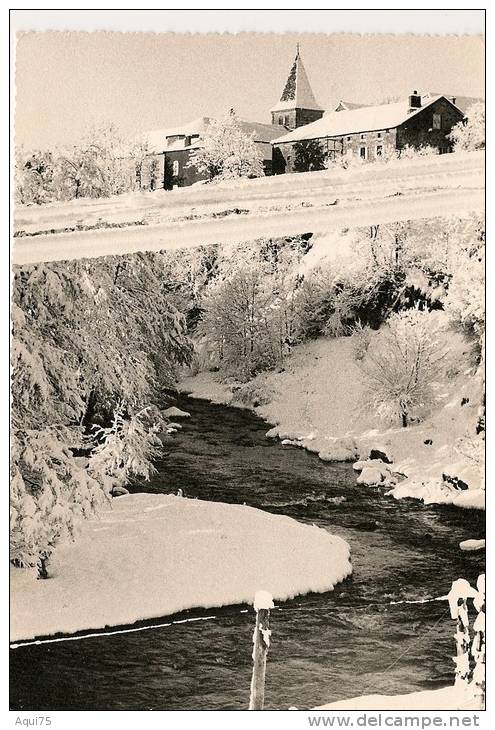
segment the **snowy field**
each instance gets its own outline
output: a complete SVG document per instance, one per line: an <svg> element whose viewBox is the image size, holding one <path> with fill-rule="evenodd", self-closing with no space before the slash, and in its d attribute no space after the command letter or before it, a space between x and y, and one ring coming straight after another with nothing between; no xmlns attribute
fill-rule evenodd
<svg viewBox="0 0 495 730"><path fill-rule="evenodd" d="M352 572L348 545L342 539L314 526L303 525L288 517L274 515L249 507L181 498L170 495L135 494L117 498L99 518L83 523L78 541L58 547L50 567L51 579L37 581L33 570L11 568L11 641L24 640L38 636L133 623L138 620L167 615L194 607L211 607L252 602L257 591L266 590L277 600L291 599L296 595L330 590Z"/></svg>
<svg viewBox="0 0 495 730"><path fill-rule="evenodd" d="M345 170L339 168L326 171L285 175L211 185L197 185L172 191L139 192L100 200L85 199L39 206L21 206L16 210L14 228L16 235L13 255L14 263L21 264L151 250L161 250L289 235L326 232L335 228L377 224L435 216L441 209L443 217L454 213L459 216L484 209L484 156L481 151L398 161L386 165L364 165L360 168Z"/></svg>

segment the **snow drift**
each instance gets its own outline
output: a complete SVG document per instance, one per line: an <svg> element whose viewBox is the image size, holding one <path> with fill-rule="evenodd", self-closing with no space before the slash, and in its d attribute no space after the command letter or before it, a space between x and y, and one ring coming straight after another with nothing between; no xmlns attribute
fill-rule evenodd
<svg viewBox="0 0 495 730"><path fill-rule="evenodd" d="M299 594L329 591L352 572L349 547L345 541L315 526L304 525L288 517L274 515L246 506L187 499L169 495L136 494L119 497L100 518L83 523L78 541L58 547L50 567L51 579L38 581L33 571L13 567L11 583L11 640L30 639L37 636L134 623L138 620L167 615L194 607L209 607L252 602L257 591L266 590L277 600L287 600Z"/></svg>
<svg viewBox="0 0 495 730"><path fill-rule="evenodd" d="M390 696L384 695L369 695L330 703L314 708L314 710L347 710L392 711L402 711L406 710L420 712L426 711L459 710L470 710L479 709L473 696L472 691L469 687L450 686L444 688L401 695Z"/></svg>

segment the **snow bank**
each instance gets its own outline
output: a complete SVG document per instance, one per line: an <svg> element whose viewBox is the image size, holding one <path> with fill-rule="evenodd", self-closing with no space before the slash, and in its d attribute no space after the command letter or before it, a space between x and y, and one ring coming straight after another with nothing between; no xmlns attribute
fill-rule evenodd
<svg viewBox="0 0 495 730"><path fill-rule="evenodd" d="M485 539L475 540L477 539L468 539L459 543L460 550L469 552L483 550L485 549Z"/></svg>
<svg viewBox="0 0 495 730"><path fill-rule="evenodd" d="M174 406L172 406L162 411L163 415L168 418L190 418L190 413L182 410Z"/></svg>
<svg viewBox="0 0 495 730"><path fill-rule="evenodd" d="M477 709L476 701L470 689L451 686L440 689L393 696L383 695L370 695L334 702L314 708L315 711L328 710L359 710L382 711L426 711L457 710L470 710Z"/></svg>
<svg viewBox="0 0 495 730"><path fill-rule="evenodd" d="M162 616L194 607L209 607L252 602L257 591L267 591L277 600L285 600L300 594L329 591L352 572L348 545L345 541L315 526L304 525L288 517L274 515L246 506L187 499L170 495L136 494L118 498L98 519L83 523L78 541L59 547L50 566L51 579L36 581L33 571L13 568L11 574L11 640L29 639L37 636L132 623L138 620Z"/></svg>
<svg viewBox="0 0 495 730"><path fill-rule="evenodd" d="M354 170L301 173L220 185L192 187L146 194L136 193L107 199L76 201L39 206L19 207L15 213L15 227L18 234L13 251L14 263L21 264L147 251L155 251L301 234L307 232L322 233L338 229L415 219L452 213L461 216L484 208L484 155L480 152L440 156L409 161L399 161L392 166L367 165ZM80 225L99 227L81 231ZM241 208L244 214L232 212Z"/></svg>
<svg viewBox="0 0 495 730"><path fill-rule="evenodd" d="M302 447L328 461L352 461L359 474L358 481L364 485L379 485L389 488L388 494L398 499L407 497L421 500L426 504L449 504L472 509L484 509L485 497L482 481L482 466L469 453L463 454L459 444L468 435L474 438L482 394L482 379L463 372L452 378L439 370L437 388L437 408L424 422L404 428L399 425L387 429L374 413L364 412L365 388L362 372L355 361L353 337L321 338L296 347L284 363L284 371L259 374L252 382L256 389L267 394L269 402L254 410L275 427L268 431L267 436L280 439L287 444ZM184 380L182 387L194 396L235 405L228 387L218 382L218 374L202 373ZM448 339L449 362L466 363L468 347L460 334L446 330L443 336Z"/></svg>

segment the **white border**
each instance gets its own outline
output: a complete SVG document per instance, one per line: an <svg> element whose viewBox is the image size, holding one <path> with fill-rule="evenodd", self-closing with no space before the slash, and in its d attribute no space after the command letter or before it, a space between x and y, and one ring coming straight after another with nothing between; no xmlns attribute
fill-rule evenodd
<svg viewBox="0 0 495 730"><path fill-rule="evenodd" d="M61 3L64 7L41 10L29 8L32 3L19 4L11 15L11 35L20 30L68 29L93 30L204 32L318 32L464 34L484 33L484 9L455 8L462 3L445 3L445 7L433 9L401 7L400 3L391 4L383 3L381 9L364 9L357 4L336 10L307 10L278 7L270 9L252 7L248 9L154 9L136 10L117 8L102 10L98 8L72 9ZM255 716L246 713L212 712L198 714L191 712L143 713L63 712L51 713L53 730L66 727L86 729L89 722L95 728L112 727L135 728L136 721L149 727L187 727L197 722L207 728L228 727L233 720L239 728L251 727L253 723L262 727L307 728L307 713L259 713ZM7 728L23 727L15 724L17 718L28 719L32 722L44 713L8 712L7 679L2 682L2 714ZM4 209L3 221L7 221L9 207L7 171L9 167L8 155L5 151L3 174L0 179ZM495 713L490 707L495 705L495 689L488 674L489 712L481 714L480 727L491 727ZM6 417L1 420L1 463L5 470L8 464L7 421ZM2 561L3 576L2 626L7 629L7 578L6 561ZM4 333L9 332L8 305L9 289L5 286ZM2 271L9 272L7 243L4 238ZM491 195L491 146L488 134L489 172L488 201ZM487 69L489 74L495 60L489 44ZM3 26L5 57L8 49L8 30L6 22ZM3 76L4 100L8 98L7 73ZM490 240L487 255L489 277L492 270ZM488 463L489 475L493 471L489 435ZM490 368L492 348L490 339L486 354ZM6 127L5 142L9 133L7 116L4 112L3 121ZM5 358L9 340L4 336L2 343ZM490 490L493 486L488 483L487 498L489 507L491 501ZM6 669L8 661L7 649L1 668ZM491 99L489 95L487 114L491 120ZM355 727L358 717L365 713L352 713ZM429 717L432 713L416 713L420 717ZM450 713L441 713L446 724ZM489 594L493 594L490 577L488 583ZM489 300L488 317L493 309ZM8 484L4 483L4 500ZM461 713L471 718L473 713ZM488 206L488 225L491 220ZM491 88L490 77L486 87Z"/></svg>

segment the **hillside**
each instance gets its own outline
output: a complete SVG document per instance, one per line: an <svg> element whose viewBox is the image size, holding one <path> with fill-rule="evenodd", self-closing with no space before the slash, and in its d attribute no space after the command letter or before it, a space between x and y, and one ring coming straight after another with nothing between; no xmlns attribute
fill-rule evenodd
<svg viewBox="0 0 495 730"><path fill-rule="evenodd" d="M378 480L396 498L412 497L428 503L451 503L465 507L484 508L483 467L469 451L473 441L467 434L474 434L481 397L482 384L480 377L468 373L469 349L462 337L446 328L442 340L449 346L449 358L438 372L435 388L436 402L429 416L421 423L405 428L384 424L378 416L363 407L365 392L363 374L354 355L355 337L323 338L297 346L280 371L259 374L248 386L251 402L257 413L274 426L267 435L281 439L283 443L315 452L324 460L367 460L373 448L383 452L392 463L389 471L382 462L369 463L384 470ZM183 379L180 389L195 396L233 405L245 404L248 399L241 401L238 393L222 383L216 373L205 372ZM368 480L356 474L364 485L376 483ZM469 488L464 490L457 487L459 480Z"/></svg>

